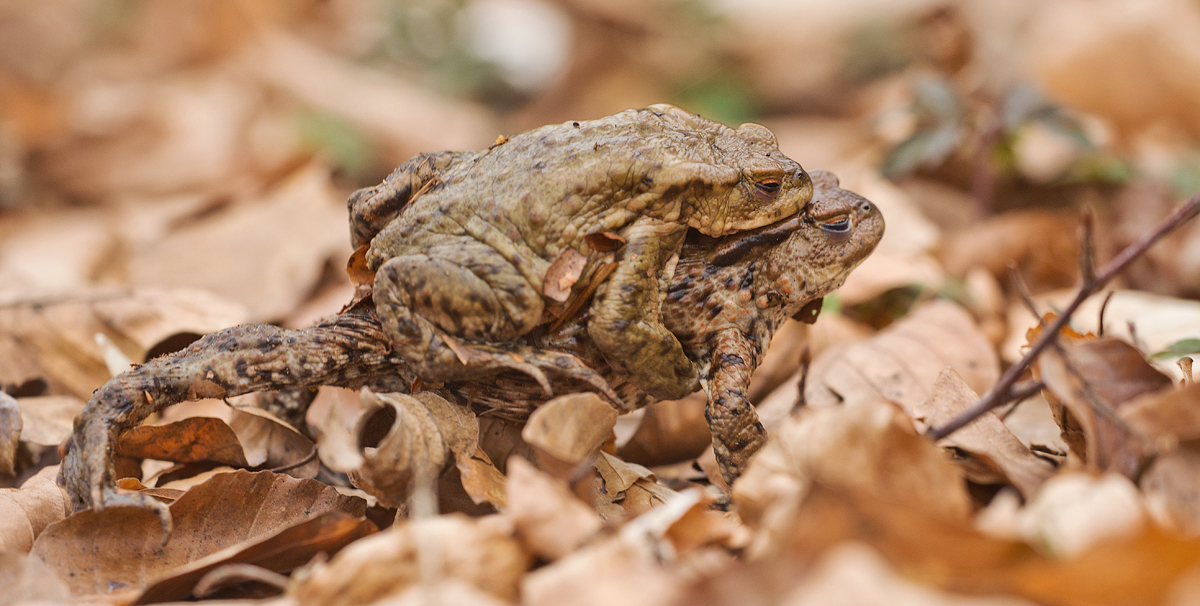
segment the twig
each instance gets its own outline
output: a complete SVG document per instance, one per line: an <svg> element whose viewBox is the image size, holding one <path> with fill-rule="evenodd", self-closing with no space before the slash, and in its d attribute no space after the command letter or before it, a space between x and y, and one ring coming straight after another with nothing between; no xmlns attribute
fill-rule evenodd
<svg viewBox="0 0 1200 606"><path fill-rule="evenodd" d="M1045 386L1041 381L1033 380L1021 384L1015 385L1010 394L1010 399L1014 404L1000 416L1001 421L1005 420L1026 400L1032 397L1041 391Z"/></svg>
<svg viewBox="0 0 1200 606"><path fill-rule="evenodd" d="M1082 303L1105 285L1164 236L1200 213L1200 193L1181 205L1156 228L1128 246L1098 271L1090 284L1084 282L1071 302L1055 320L1041 332L1024 357L1017 363L1009 367L997 382L977 403L943 426L932 429L926 434L935 441L942 439L996 407L1008 401L1014 384L1032 362L1056 337Z"/></svg>
<svg viewBox="0 0 1200 606"><path fill-rule="evenodd" d="M1108 306L1115 294L1115 290L1110 290L1105 297L1099 310L1098 325L1098 330L1097 335L1102 338L1104 336L1105 328L1105 315Z"/></svg>
<svg viewBox="0 0 1200 606"><path fill-rule="evenodd" d="M1042 315L1038 310L1032 298L1032 294L1021 276L1015 263L1010 263L1008 267L1010 275L1010 280L1014 289L1017 293L1029 312L1033 315L1039 326L1044 329L1045 325Z"/></svg>

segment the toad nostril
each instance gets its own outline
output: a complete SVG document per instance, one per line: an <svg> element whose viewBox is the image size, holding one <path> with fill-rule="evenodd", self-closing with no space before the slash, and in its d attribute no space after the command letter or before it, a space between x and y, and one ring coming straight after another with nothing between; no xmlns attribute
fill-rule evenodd
<svg viewBox="0 0 1200 606"><path fill-rule="evenodd" d="M865 201L860 204L860 211L864 213L868 213L872 211L872 203L868 201Z"/></svg>

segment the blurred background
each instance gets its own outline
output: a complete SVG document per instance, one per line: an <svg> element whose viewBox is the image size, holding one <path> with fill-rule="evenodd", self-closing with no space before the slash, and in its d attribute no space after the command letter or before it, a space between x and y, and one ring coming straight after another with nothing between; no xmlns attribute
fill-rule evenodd
<svg viewBox="0 0 1200 606"><path fill-rule="evenodd" d="M1015 263L1036 295L1073 285L1079 208L1090 207L1097 217L1101 260L1142 233L1200 186L1200 3L1184 0L368 0L1 0L0 5L0 295L10 302L131 287L200 288L226 305L212 322L194 322L197 333L240 321L267 321L298 326L340 309L352 292L343 270L349 251L344 199L355 188L377 183L406 158L421 151L483 148L499 137L551 122L599 117L627 108L667 101L729 124L759 121L776 132L783 150L807 168L833 170L845 185L880 204L889 224L885 243L830 304L862 326L882 327L922 296L950 296L968 304L997 345L1010 333L1007 266ZM1200 232L1190 226L1157 248L1126 281L1133 288L1177 298L1200 295Z"/></svg>

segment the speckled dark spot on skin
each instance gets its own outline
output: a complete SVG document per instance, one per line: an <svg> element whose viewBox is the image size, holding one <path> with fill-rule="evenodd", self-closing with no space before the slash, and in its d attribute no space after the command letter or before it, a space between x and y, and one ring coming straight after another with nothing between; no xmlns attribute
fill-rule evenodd
<svg viewBox="0 0 1200 606"><path fill-rule="evenodd" d="M722 312L724 308L722 304L718 303L709 307L707 311L707 315L709 320L715 319Z"/></svg>
<svg viewBox="0 0 1200 606"><path fill-rule="evenodd" d="M751 266L744 275L740 285L739 286L739 290L744 290L749 288L752 286L754 277L753 270L753 266Z"/></svg>
<svg viewBox="0 0 1200 606"><path fill-rule="evenodd" d="M745 364L745 360L741 357L735 354L725 353L720 354L720 363L726 366L743 365Z"/></svg>
<svg viewBox="0 0 1200 606"><path fill-rule="evenodd" d="M736 282L734 275L726 279L723 285L726 289L733 289Z"/></svg>

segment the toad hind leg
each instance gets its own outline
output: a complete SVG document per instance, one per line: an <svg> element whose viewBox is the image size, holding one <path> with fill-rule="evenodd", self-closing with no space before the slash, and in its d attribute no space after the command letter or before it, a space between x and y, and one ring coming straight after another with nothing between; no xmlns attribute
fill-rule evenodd
<svg viewBox="0 0 1200 606"><path fill-rule="evenodd" d="M612 367L628 377L629 381L644 392L658 399L679 399L701 389L695 366L686 356L679 341L662 323L661 307L666 285L673 271L672 257L679 252L687 227L645 217L635 221L624 234L627 240L617 267L609 279L599 287L589 313L588 334Z"/></svg>
<svg viewBox="0 0 1200 606"><path fill-rule="evenodd" d="M530 331L541 320L544 304L541 295L505 260L490 249L473 241L459 240L454 247L453 254L430 255L414 254L395 257L385 262L377 271L374 289L376 306L384 331L392 340L396 351L407 359L418 376L429 382L476 380L482 374L509 369L520 371L535 379L549 396L553 393L546 371L591 384L616 403L622 402L601 376L572 354L550 350L496 346L466 342L506 343Z"/></svg>

